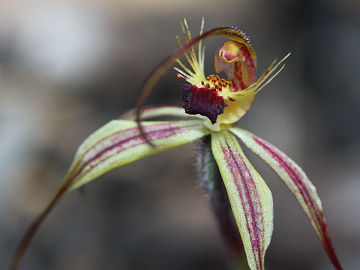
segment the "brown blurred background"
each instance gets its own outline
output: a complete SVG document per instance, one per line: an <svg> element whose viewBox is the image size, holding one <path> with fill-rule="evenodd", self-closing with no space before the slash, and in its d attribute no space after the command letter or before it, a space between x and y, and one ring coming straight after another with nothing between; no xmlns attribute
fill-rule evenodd
<svg viewBox="0 0 360 270"><path fill-rule="evenodd" d="M280 58L291 51L285 70L258 96L251 110L239 124L273 143L290 155L303 167L317 187L322 200L333 240L345 269L360 269L360 171L359 167L360 133L360 3L355 0L304 1L286 0L265 1L255 0L201 0L195 1L151 0L68 0L2 0L0 6L0 232L0 268L5 270L11 254L27 225L49 200L70 164L78 145L94 130L134 106L141 83L155 65L178 47L174 36L181 33L178 22L187 17L194 34L198 33L201 19L204 15L206 29L224 25L237 26L250 36L258 56L259 74L276 58ZM226 255L214 221L196 175L194 145L187 145L115 170L85 187L86 197L74 191L58 205L40 229L24 258L21 269L30 270L157 269L189 270L194 269L228 269ZM275 175L261 161L248 154L273 191L275 214L273 239L266 256L267 269L333 269L309 223L292 196ZM149 104L181 104L180 83L171 71L159 82ZM206 41L206 74L213 73L213 53L223 40L214 38Z"/></svg>

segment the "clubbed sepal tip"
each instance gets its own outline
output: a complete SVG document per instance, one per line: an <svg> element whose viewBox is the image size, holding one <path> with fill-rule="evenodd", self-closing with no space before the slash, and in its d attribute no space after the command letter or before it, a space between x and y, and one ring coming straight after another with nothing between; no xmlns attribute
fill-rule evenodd
<svg viewBox="0 0 360 270"><path fill-rule="evenodd" d="M225 102L223 97L219 95L216 90L205 86L200 88L194 85L190 85L186 84L182 89L182 96L184 103L184 108L186 113L194 115L199 114L208 117L212 124L216 123L218 115L222 114L224 112L224 108L228 105Z"/></svg>

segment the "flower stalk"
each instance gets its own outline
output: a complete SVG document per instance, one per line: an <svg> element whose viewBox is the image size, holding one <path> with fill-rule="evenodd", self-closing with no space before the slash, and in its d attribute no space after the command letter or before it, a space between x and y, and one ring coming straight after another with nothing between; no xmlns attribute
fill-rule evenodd
<svg viewBox="0 0 360 270"><path fill-rule="evenodd" d="M221 175L211 150L211 137L207 136L200 140L198 149L197 168L198 174L202 185L205 191L220 232L223 241L227 249L231 259L230 263L234 265L234 269L244 270L249 269L246 262L246 258L241 238L232 212L231 207Z"/></svg>

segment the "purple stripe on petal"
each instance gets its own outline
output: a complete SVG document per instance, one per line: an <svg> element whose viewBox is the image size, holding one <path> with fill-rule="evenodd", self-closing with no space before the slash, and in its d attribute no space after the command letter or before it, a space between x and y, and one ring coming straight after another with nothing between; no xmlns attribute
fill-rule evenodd
<svg viewBox="0 0 360 270"><path fill-rule="evenodd" d="M304 178L306 176L294 166L291 160L278 150L270 144L258 137L254 135L252 135L253 140L267 152L278 164L282 169L284 169L296 187L298 192L303 200L306 206L305 206L300 203L301 208L306 208L309 212L307 214L323 245L325 250L336 269L341 270L342 268L338 259L335 252L328 230L325 217L322 209L321 204L318 200L318 196L315 191L310 189ZM296 198L299 195L294 194ZM288 185L286 181L283 182Z"/></svg>
<svg viewBox="0 0 360 270"><path fill-rule="evenodd" d="M253 254L256 254L256 265L257 269L263 269L261 254L263 253L262 240L264 237L263 216L261 204L259 195L257 191L255 183L250 171L246 163L242 157L238 152L234 152L228 144L227 147L222 147L224 157L233 177L242 205L243 210L246 218L246 224L250 237Z"/></svg>
<svg viewBox="0 0 360 270"><path fill-rule="evenodd" d="M316 210L317 206L312 197L308 188L303 181L303 177L301 173L290 163L288 159L284 157L273 147L264 141L257 137L253 136L254 141L267 151L271 155L273 159L277 161L280 167L284 169L293 181L293 182L297 187L299 192L302 196L310 211L316 216L317 211Z"/></svg>
<svg viewBox="0 0 360 270"><path fill-rule="evenodd" d="M99 140L96 144L91 147L77 159L84 161L77 170L77 172L74 176L74 178L81 177L94 169L100 164L122 152L146 143L139 132L138 128L136 127L116 132ZM161 123L144 126L145 130L149 139L155 142L159 140L168 138L172 136L179 135L186 131L190 126L182 127L169 123L163 122ZM96 150L94 149L99 146L103 147L102 144L106 141L110 142L109 146ZM110 152L112 152L110 155L106 155Z"/></svg>

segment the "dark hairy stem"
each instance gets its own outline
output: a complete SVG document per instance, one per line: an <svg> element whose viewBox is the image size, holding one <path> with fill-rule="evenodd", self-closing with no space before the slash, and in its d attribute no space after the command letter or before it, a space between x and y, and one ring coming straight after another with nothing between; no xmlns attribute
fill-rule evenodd
<svg viewBox="0 0 360 270"><path fill-rule="evenodd" d="M210 205L217 223L223 240L234 262L234 267L237 269L248 269L247 262L241 238L231 208L227 193L219 170L211 150L211 137L207 136L200 141L198 156L197 168L201 183L206 192Z"/></svg>

